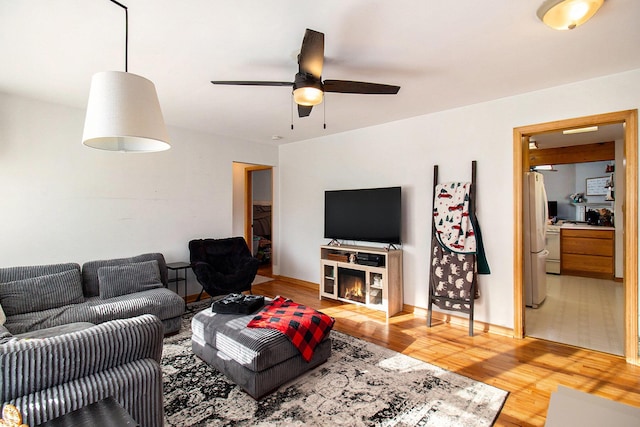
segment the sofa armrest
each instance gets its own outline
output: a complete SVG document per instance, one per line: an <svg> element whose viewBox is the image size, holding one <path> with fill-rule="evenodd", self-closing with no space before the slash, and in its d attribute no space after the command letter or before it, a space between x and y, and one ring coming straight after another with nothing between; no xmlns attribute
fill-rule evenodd
<svg viewBox="0 0 640 427"><path fill-rule="evenodd" d="M0 402L7 402L16 398L63 384L137 360L150 359L160 362L163 342L163 324L157 317L152 315L143 315L134 318L109 321L83 330L45 339L15 339L0 345Z"/></svg>

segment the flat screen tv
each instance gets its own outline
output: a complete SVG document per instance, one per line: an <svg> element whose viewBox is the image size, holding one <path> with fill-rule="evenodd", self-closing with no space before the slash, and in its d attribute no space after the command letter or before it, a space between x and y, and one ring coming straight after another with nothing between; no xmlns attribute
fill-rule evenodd
<svg viewBox="0 0 640 427"><path fill-rule="evenodd" d="M558 206L557 201L548 201L548 216L549 218L553 218L558 216Z"/></svg>
<svg viewBox="0 0 640 427"><path fill-rule="evenodd" d="M393 244L401 244L401 187L380 188L345 190L331 190L325 191L325 206L324 237L337 240L347 240Z"/></svg>

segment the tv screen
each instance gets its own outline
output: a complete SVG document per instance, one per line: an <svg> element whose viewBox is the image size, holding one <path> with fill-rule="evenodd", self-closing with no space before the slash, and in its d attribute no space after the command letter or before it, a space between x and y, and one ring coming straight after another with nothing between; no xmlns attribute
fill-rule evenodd
<svg viewBox="0 0 640 427"><path fill-rule="evenodd" d="M549 218L553 218L558 216L558 206L557 201L548 201L548 216Z"/></svg>
<svg viewBox="0 0 640 427"><path fill-rule="evenodd" d="M325 238L340 240L348 240L394 244L401 244L401 187L325 191L325 213L324 234Z"/></svg>

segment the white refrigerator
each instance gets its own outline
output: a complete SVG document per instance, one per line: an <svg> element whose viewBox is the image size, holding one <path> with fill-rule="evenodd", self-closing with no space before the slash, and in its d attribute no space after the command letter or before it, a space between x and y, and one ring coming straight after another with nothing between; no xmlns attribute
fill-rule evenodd
<svg viewBox="0 0 640 427"><path fill-rule="evenodd" d="M524 259L525 269L524 282L525 304L530 307L536 308L545 300L547 293L546 270L546 259L549 253L545 247L545 242L548 212L547 198L544 183L543 175L537 172L529 172L525 174L523 195L524 199Z"/></svg>

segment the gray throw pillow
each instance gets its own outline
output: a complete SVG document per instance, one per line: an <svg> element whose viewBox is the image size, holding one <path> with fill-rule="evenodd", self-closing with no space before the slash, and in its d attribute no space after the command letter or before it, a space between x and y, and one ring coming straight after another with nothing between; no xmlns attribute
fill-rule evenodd
<svg viewBox="0 0 640 427"><path fill-rule="evenodd" d="M98 268L98 277L100 296L102 300L155 288L163 287L157 260L153 260L137 263L125 264L114 266L106 266Z"/></svg>
<svg viewBox="0 0 640 427"><path fill-rule="evenodd" d="M80 272L74 269L57 273L4 283L0 283L0 303L7 316L40 311L72 304L84 302Z"/></svg>

